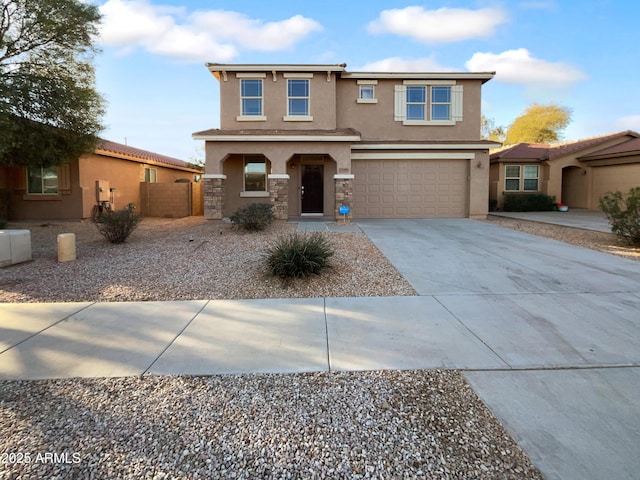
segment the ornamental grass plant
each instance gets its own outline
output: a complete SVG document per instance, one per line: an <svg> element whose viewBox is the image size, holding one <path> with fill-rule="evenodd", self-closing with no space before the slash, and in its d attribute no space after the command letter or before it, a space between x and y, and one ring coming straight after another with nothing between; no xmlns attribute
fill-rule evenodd
<svg viewBox="0 0 640 480"><path fill-rule="evenodd" d="M284 280L296 279L320 274L324 270L330 267L329 259L334 253L332 248L325 236L318 232L310 234L301 234L297 233L284 237L279 238L274 245L267 250L267 261L269 273Z"/></svg>

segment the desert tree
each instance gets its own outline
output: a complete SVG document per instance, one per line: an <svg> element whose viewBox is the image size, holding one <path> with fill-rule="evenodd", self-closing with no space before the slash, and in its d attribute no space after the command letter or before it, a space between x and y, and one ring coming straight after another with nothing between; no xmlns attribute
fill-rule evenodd
<svg viewBox="0 0 640 480"><path fill-rule="evenodd" d="M66 162L92 150L103 127L104 101L95 88L94 56L97 52L94 42L97 37L100 14L96 6L77 0L2 0L2 14L0 20L0 165L54 165Z"/></svg>

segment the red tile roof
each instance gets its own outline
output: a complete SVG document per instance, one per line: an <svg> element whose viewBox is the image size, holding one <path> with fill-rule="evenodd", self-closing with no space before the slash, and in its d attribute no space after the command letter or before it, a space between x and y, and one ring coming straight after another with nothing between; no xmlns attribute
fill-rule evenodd
<svg viewBox="0 0 640 480"><path fill-rule="evenodd" d="M493 153L490 157L491 161L497 161L509 159L524 159L544 161L561 157L606 143L617 138L622 138L626 136L634 137L637 139L640 135L636 132L628 130L621 132L613 133L560 144L548 144L520 143Z"/></svg>
<svg viewBox="0 0 640 480"><path fill-rule="evenodd" d="M596 157L611 155L622 154L636 154L640 153L640 137L636 137L616 145L597 151L585 156L578 158L586 160Z"/></svg>
<svg viewBox="0 0 640 480"><path fill-rule="evenodd" d="M122 144L106 140L101 139L96 148L96 153L110 153L122 157L126 157L129 159L135 159L139 161L156 163L197 171L189 166L187 162L171 157L148 151Z"/></svg>

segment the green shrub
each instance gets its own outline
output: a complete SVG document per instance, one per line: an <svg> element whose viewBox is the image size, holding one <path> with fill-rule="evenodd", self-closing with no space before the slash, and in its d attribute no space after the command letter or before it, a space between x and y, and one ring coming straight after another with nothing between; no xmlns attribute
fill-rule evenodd
<svg viewBox="0 0 640 480"><path fill-rule="evenodd" d="M326 239L320 232L315 232L310 235L293 234L288 236L279 238L275 244L267 250L267 261L270 274L279 277L283 280L306 277L313 274L319 274L326 268L330 268L329 259L334 253Z"/></svg>
<svg viewBox="0 0 640 480"><path fill-rule="evenodd" d="M552 211L555 203L555 198L544 194L506 194L504 197L504 211L518 212L533 211Z"/></svg>
<svg viewBox="0 0 640 480"><path fill-rule="evenodd" d="M629 245L640 246L640 187L635 187L630 189L626 196L619 191L613 192L608 192L599 199L599 205L601 209L606 215L611 227L613 233L625 239Z"/></svg>
<svg viewBox="0 0 640 480"><path fill-rule="evenodd" d="M135 213L134 209L126 208L125 209L116 211L105 211L96 216L94 221L99 231L109 242L118 244L124 242L138 225L142 219L142 214Z"/></svg>
<svg viewBox="0 0 640 480"><path fill-rule="evenodd" d="M0 229L4 229L7 225L7 221L4 219L0 218Z"/></svg>
<svg viewBox="0 0 640 480"><path fill-rule="evenodd" d="M235 224L248 231L259 231L263 230L272 223L274 216L272 210L271 205L266 203L253 203L239 209L229 218Z"/></svg>

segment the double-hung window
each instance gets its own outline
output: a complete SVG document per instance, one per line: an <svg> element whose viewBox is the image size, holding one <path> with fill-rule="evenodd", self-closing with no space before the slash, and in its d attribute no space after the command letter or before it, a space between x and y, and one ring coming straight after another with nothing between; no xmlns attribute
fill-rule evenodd
<svg viewBox="0 0 640 480"><path fill-rule="evenodd" d="M505 165L505 191L539 191L539 165Z"/></svg>
<svg viewBox="0 0 640 480"><path fill-rule="evenodd" d="M241 116L263 116L263 83L262 79L241 79Z"/></svg>
<svg viewBox="0 0 640 480"><path fill-rule="evenodd" d="M406 91L406 120L427 120L426 113L426 107L427 103L426 94L426 86L407 86Z"/></svg>
<svg viewBox="0 0 640 480"><path fill-rule="evenodd" d="M403 84L395 86L395 110L394 119L406 125L453 125L457 122L462 120L463 111L462 107L463 93L462 85L456 85L454 81L432 81L430 85L430 81L407 80Z"/></svg>
<svg viewBox="0 0 640 480"><path fill-rule="evenodd" d="M27 190L28 194L58 194L58 168L54 166L52 167L29 167L27 173Z"/></svg>
<svg viewBox="0 0 640 480"><path fill-rule="evenodd" d="M451 87L447 86L431 86L431 120L451 120Z"/></svg>
<svg viewBox="0 0 640 480"><path fill-rule="evenodd" d="M294 116L309 117L309 79L288 79L287 90L288 103L287 114L289 116Z"/></svg>

